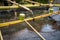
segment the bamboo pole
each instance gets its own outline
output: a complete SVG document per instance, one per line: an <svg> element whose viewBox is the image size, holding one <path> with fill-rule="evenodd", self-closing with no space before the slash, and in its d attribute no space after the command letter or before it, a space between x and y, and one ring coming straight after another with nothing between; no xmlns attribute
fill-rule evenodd
<svg viewBox="0 0 60 40"><path fill-rule="evenodd" d="M1 23L0 22L0 27L4 27L15 24L20 23L25 21L23 20L18 20L9 22ZM28 21L31 20L35 19L35 20L43 18L50 16L54 14L60 14L56 12L55 13L51 13L38 16L37 16L33 18L30 18L24 19Z"/></svg>
<svg viewBox="0 0 60 40"><path fill-rule="evenodd" d="M4 10L13 9L20 8L17 6L0 6L0 10Z"/></svg>
<svg viewBox="0 0 60 40"><path fill-rule="evenodd" d="M34 28L26 19L25 22L29 27L33 29L33 31L43 40L47 40Z"/></svg>
<svg viewBox="0 0 60 40"><path fill-rule="evenodd" d="M26 2L35 3L35 4L40 2L31 1L29 0L25 0Z"/></svg>
<svg viewBox="0 0 60 40"><path fill-rule="evenodd" d="M13 9L22 8L18 6L13 5L15 6L0 6L0 10L6 10ZM31 4L25 4L22 6L31 7L39 7L41 5L35 4L34 6Z"/></svg>
<svg viewBox="0 0 60 40"><path fill-rule="evenodd" d="M2 37L1 29L0 31L0 40L3 40L3 35Z"/></svg>
<svg viewBox="0 0 60 40"><path fill-rule="evenodd" d="M32 10L25 6L15 2L8 0L8 2L10 2L16 5L25 9L30 12L32 12Z"/></svg>
<svg viewBox="0 0 60 40"><path fill-rule="evenodd" d="M4 10L15 9L20 8L22 7L16 6L0 6L0 10ZM40 7L40 4L35 4L35 5L30 4L26 4L22 6L31 7ZM57 6L60 7L60 4L53 4L53 6ZM49 4L41 4L43 6L49 6Z"/></svg>

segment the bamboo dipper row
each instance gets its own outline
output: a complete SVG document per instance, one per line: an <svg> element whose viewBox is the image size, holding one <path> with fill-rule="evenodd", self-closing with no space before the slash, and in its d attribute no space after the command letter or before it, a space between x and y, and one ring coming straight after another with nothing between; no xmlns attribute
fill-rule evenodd
<svg viewBox="0 0 60 40"><path fill-rule="evenodd" d="M6 22L4 23L0 23L0 27L4 27L15 24L20 23L25 21L23 20L24 21L20 20L15 20L17 21ZM60 11L59 13L57 12L53 13L45 14L38 16L34 17L35 20L43 18L50 16L54 14L60 14ZM28 18L24 20L30 21L28 20L33 20L33 18Z"/></svg>

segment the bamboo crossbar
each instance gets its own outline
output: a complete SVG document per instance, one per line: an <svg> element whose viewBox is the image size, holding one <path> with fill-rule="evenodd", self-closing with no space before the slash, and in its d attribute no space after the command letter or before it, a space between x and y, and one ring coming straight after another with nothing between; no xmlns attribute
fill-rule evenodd
<svg viewBox="0 0 60 40"><path fill-rule="evenodd" d="M33 20L33 18L26 18L28 19L24 19L23 21L21 20L12 21L10 22L0 23L0 27L3 27L15 24L20 23L25 21L24 20L30 21L28 20ZM45 14L38 16L34 17L35 20L39 19L50 16L54 14L60 14L56 12L54 13Z"/></svg>
<svg viewBox="0 0 60 40"><path fill-rule="evenodd" d="M13 9L20 8L17 6L0 6L0 10L2 10Z"/></svg>
<svg viewBox="0 0 60 40"><path fill-rule="evenodd" d="M0 40L3 40L3 35L2 37L1 29L0 31Z"/></svg>
<svg viewBox="0 0 60 40"><path fill-rule="evenodd" d="M15 9L20 8L22 7L16 6L0 6L0 10L4 10ZM38 4L34 5L31 4L27 4L22 6L31 7L39 7L39 5Z"/></svg>
<svg viewBox="0 0 60 40"><path fill-rule="evenodd" d="M0 10L4 10L15 9L20 8L22 7L16 6L0 6ZM33 5L31 4L27 4L22 6L31 7L40 7L40 5L44 6L48 6L50 4L37 4ZM58 6L59 8L60 4L53 4L54 6Z"/></svg>
<svg viewBox="0 0 60 40"><path fill-rule="evenodd" d="M38 2L32 1L26 0L25 0L26 2L35 3L40 3Z"/></svg>

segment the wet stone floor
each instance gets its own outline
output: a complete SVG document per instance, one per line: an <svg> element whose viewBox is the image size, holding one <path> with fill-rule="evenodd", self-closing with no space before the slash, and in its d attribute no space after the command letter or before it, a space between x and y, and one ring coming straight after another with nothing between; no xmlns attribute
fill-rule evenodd
<svg viewBox="0 0 60 40"><path fill-rule="evenodd" d="M2 31L4 40L42 40L29 26L24 22L25 23L20 23L13 25L2 28L0 28ZM47 18L49 17L45 18L44 18L36 20L33 22L34 21L29 21L29 22L41 35L47 40L60 40L60 25L57 25L60 23L53 21L55 20L51 20ZM40 11L39 10L39 12L40 12ZM38 15L39 15L39 14L38 13Z"/></svg>
<svg viewBox="0 0 60 40"><path fill-rule="evenodd" d="M4 37L4 40L43 40L25 22L24 23L16 24L16 25L13 25L13 27L11 27L9 29L5 29L7 33L4 34L3 37ZM60 40L60 25L57 25L57 23L52 21L47 21L47 20L44 21L42 18L43 21L40 20L40 22L37 22L37 20L34 22L33 21L29 21L29 22L46 40ZM18 30L17 32L16 30ZM18 27L18 26L20 26ZM7 31L7 30L9 30ZM39 21L39 20L38 20ZM8 27L7 27L8 28ZM10 33L9 33L10 32Z"/></svg>

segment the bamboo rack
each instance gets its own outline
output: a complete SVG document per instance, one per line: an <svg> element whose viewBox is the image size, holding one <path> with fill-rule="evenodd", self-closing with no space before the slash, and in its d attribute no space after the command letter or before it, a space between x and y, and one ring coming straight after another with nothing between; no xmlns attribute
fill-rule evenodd
<svg viewBox="0 0 60 40"><path fill-rule="evenodd" d="M53 13L45 14L39 16L33 17L35 18L29 18L22 20L11 21L11 22L0 23L0 27L4 27L15 24L19 23L24 22L24 20L30 21L31 20L35 19L35 20L43 18L50 16L54 14L60 14L57 12Z"/></svg>

